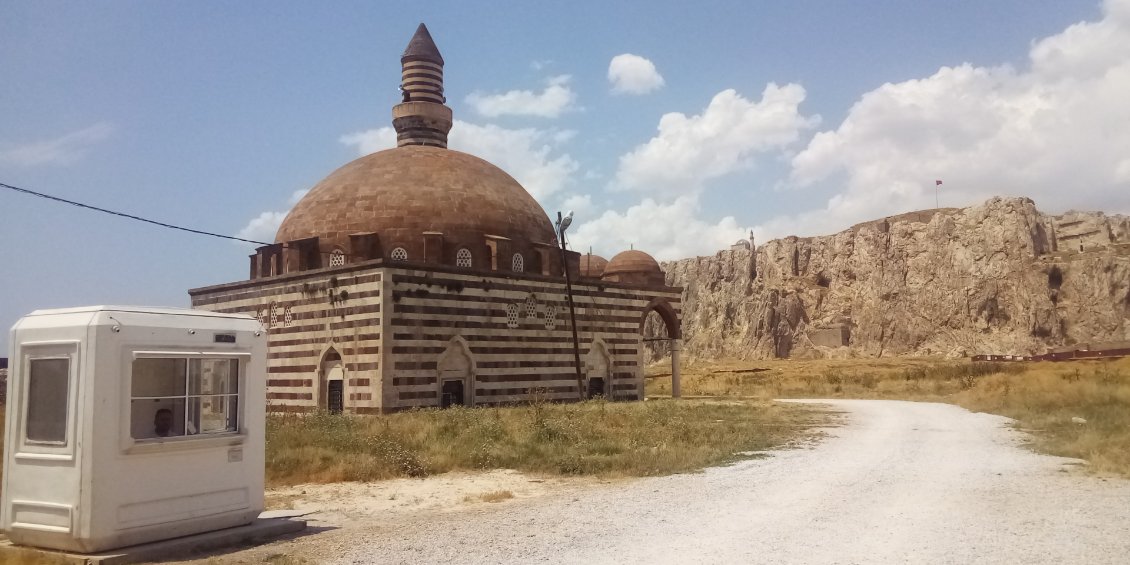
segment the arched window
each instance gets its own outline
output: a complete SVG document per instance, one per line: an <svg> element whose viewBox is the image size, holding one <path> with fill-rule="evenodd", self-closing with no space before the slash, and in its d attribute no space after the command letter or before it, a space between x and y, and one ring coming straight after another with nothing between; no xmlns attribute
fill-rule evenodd
<svg viewBox="0 0 1130 565"><path fill-rule="evenodd" d="M268 328L274 327L278 325L278 312L276 302L271 302L269 308L269 318L270 322Z"/></svg>
<svg viewBox="0 0 1130 565"><path fill-rule="evenodd" d="M461 248L457 251L456 258L456 266L466 268L472 268L472 255L470 250L466 248Z"/></svg>
<svg viewBox="0 0 1130 565"><path fill-rule="evenodd" d="M392 261L408 261L408 256L407 251L401 247L397 247L390 252L390 257Z"/></svg>
<svg viewBox="0 0 1130 565"><path fill-rule="evenodd" d="M524 259L523 255L519 253L515 253L512 257L512 271L517 272L524 272Z"/></svg>
<svg viewBox="0 0 1130 565"><path fill-rule="evenodd" d="M343 251L339 249L335 249L330 253L329 262L329 267L345 266L345 255Z"/></svg>

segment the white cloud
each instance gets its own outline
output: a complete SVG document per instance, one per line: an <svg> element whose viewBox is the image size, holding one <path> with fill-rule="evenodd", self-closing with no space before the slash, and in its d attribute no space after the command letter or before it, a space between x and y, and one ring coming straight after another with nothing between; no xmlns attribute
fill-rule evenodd
<svg viewBox="0 0 1130 565"><path fill-rule="evenodd" d="M660 118L657 136L621 157L612 187L639 190L654 194L671 195L694 193L700 190L706 182L752 166L755 155L781 149L797 140L801 132L818 124L819 116L805 117L799 113L799 105L805 98L805 89L799 85L789 84L782 87L772 83L766 86L760 101L748 100L730 88L715 95L702 114L689 117L681 113L667 113Z"/></svg>
<svg viewBox="0 0 1130 565"><path fill-rule="evenodd" d="M75 162L82 158L90 147L110 137L115 129L113 125L105 122L100 122L89 127L49 140L29 143L21 145L7 144L0 145L0 163L27 167L45 165L67 165Z"/></svg>
<svg viewBox="0 0 1130 565"><path fill-rule="evenodd" d="M749 229L738 225L734 217L728 216L712 223L699 219L700 209L696 196L688 195L679 197L668 203L661 203L649 198L621 213L609 210L594 220L582 223L569 238L572 249L586 251L592 246L594 252L608 258L631 247L647 252L659 260L673 260L695 255L710 254L726 248L738 240L747 237Z"/></svg>
<svg viewBox="0 0 1130 565"><path fill-rule="evenodd" d="M560 209L565 212L574 211L579 218L583 218L588 216L596 210L590 194L573 194L568 196L561 202Z"/></svg>
<svg viewBox="0 0 1130 565"><path fill-rule="evenodd" d="M934 179L942 179L941 206L973 205L992 195L1020 195L1032 197L1045 210L1086 209L1130 209L1130 103L1130 0L1108 0L1101 21L1080 23L1031 45L1028 68L961 66L942 68L929 77L881 86L863 95L837 129L818 133L804 150L793 158L791 180L797 186L844 183L846 187L828 201L824 208L768 222L765 227L779 236L777 229L786 225L811 233L833 231L867 219L898 212L934 207Z"/></svg>
<svg viewBox="0 0 1130 565"><path fill-rule="evenodd" d="M652 61L637 55L624 53L613 57L610 62L608 72L608 79L612 84L613 93L640 94L645 94L661 88L665 82Z"/></svg>
<svg viewBox="0 0 1130 565"><path fill-rule="evenodd" d="M576 97L569 84L571 80L570 75L558 75L547 80L546 88L539 93L528 90L513 90L500 94L484 94L476 91L466 97L466 102L480 114L487 117L496 117L504 115L523 115L554 118L573 108Z"/></svg>
<svg viewBox="0 0 1130 565"><path fill-rule="evenodd" d="M296 204L308 193L310 189L301 189L293 192L289 199L288 198L288 203L292 206Z"/></svg>
<svg viewBox="0 0 1130 565"><path fill-rule="evenodd" d="M235 234L240 238L260 242L269 243L273 242L279 227L287 215L289 211L266 211L251 220L241 229Z"/></svg>
<svg viewBox="0 0 1130 565"><path fill-rule="evenodd" d="M249 221L246 225L237 232L236 236L243 239L267 243L274 242L279 227L291 208L296 204L308 193L310 189L301 189L293 192L287 202L289 210L279 211L265 211Z"/></svg>
<svg viewBox="0 0 1130 565"><path fill-rule="evenodd" d="M475 155L501 168L512 176L537 199L541 200L567 187L580 165L567 153L559 153L557 145L572 139L572 134L565 131L533 128L509 129L490 124L480 125L456 120L449 135L449 148ZM356 146L360 156L396 146L396 133L390 126L342 136L341 143Z"/></svg>
<svg viewBox="0 0 1130 565"><path fill-rule="evenodd" d="M298 201L302 199L310 189L303 189L292 192L287 200L287 209L280 211L265 211L253 218L234 235L238 237L257 242L270 243L274 241L282 221Z"/></svg>
<svg viewBox="0 0 1130 565"><path fill-rule="evenodd" d="M354 146L357 150L359 156L364 156L379 151L396 147L397 143L397 135L393 127L381 127L381 128L366 130L344 135L338 139L343 144L349 146Z"/></svg>

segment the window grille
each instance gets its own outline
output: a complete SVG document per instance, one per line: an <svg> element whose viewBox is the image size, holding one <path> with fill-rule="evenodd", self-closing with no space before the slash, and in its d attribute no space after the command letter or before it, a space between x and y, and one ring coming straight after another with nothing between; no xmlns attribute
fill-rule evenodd
<svg viewBox="0 0 1130 565"><path fill-rule="evenodd" d="M519 253L515 253L512 258L512 271L517 272L524 272L524 257Z"/></svg>
<svg viewBox="0 0 1130 565"><path fill-rule="evenodd" d="M408 255L406 250L402 247L398 247L393 249L390 255L391 260L401 262L408 260Z"/></svg>
<svg viewBox="0 0 1130 565"><path fill-rule="evenodd" d="M457 251L456 258L456 266L464 268L472 268L472 255L469 249L465 248L461 248Z"/></svg>
<svg viewBox="0 0 1130 565"><path fill-rule="evenodd" d="M536 297L532 294L527 296L525 303L525 309L526 315L529 320L536 320L538 316L537 307L537 302Z"/></svg>
<svg viewBox="0 0 1130 565"><path fill-rule="evenodd" d="M269 307L270 313L270 322L268 328L278 326L278 311L276 303L272 302Z"/></svg>
<svg viewBox="0 0 1130 565"><path fill-rule="evenodd" d="M331 252L329 260L329 267L345 266L345 255L343 251L336 249Z"/></svg>
<svg viewBox="0 0 1130 565"><path fill-rule="evenodd" d="M510 328L519 328L519 306L516 304L510 304L506 306L507 320L507 326Z"/></svg>
<svg viewBox="0 0 1130 565"><path fill-rule="evenodd" d="M551 330L555 329L557 320L556 321L557 311L556 306L552 305L546 305L543 315L544 317L544 323L547 330Z"/></svg>
<svg viewBox="0 0 1130 565"><path fill-rule="evenodd" d="M290 306L286 306L284 309L284 326L290 326L293 321L293 315Z"/></svg>

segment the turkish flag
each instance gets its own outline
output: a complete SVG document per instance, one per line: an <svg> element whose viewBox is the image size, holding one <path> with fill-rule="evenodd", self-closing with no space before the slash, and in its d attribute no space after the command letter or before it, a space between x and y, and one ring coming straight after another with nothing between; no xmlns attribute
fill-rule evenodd
<svg viewBox="0 0 1130 565"><path fill-rule="evenodd" d="M936 186L941 185L943 184L942 180L936 180Z"/></svg>

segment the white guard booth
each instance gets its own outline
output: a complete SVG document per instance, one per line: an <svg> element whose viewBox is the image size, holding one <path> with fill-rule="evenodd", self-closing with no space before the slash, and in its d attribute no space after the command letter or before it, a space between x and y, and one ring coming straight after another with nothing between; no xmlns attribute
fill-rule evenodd
<svg viewBox="0 0 1130 565"><path fill-rule="evenodd" d="M263 508L266 336L259 322L248 316L178 309L96 306L70 309L38 310L20 319L12 329L0 524L14 544L88 553L252 523Z"/></svg>

